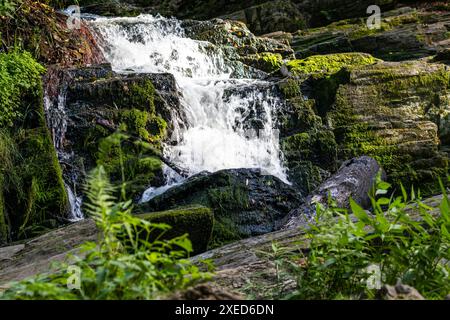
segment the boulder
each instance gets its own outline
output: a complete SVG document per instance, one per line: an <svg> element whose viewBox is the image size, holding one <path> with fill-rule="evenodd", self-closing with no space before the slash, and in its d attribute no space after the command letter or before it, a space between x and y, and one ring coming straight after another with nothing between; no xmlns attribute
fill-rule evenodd
<svg viewBox="0 0 450 320"><path fill-rule="evenodd" d="M386 171L390 180L397 184L401 182L407 185L419 185L424 193L433 192L437 177L446 175L448 168L448 155L441 147L448 140L449 98L450 94L449 87L450 72L445 65L429 63L425 61L412 61L401 63L385 62L353 69L349 73L347 82L343 79L336 92L335 100L327 111L326 104L321 106L326 118L336 137L340 159L347 159L354 156L367 155L374 157Z"/></svg>
<svg viewBox="0 0 450 320"><path fill-rule="evenodd" d="M425 298L414 288L410 286L400 283L399 282L396 286L385 285L379 290L378 295L380 299L385 300L425 300Z"/></svg>
<svg viewBox="0 0 450 320"><path fill-rule="evenodd" d="M369 194L374 185L377 176L380 172L384 181L386 176L377 161L367 156L357 158L346 161L336 173L329 178L308 196L304 205L297 209L292 211L287 218L283 227L288 229L300 226L305 222L305 217L313 217L315 214L316 204L320 204L324 206L328 206L328 200L331 195L338 208L350 208L350 198L367 210L371 204Z"/></svg>
<svg viewBox="0 0 450 320"><path fill-rule="evenodd" d="M435 63L430 59L402 62L385 62L362 53L344 53L312 56L308 58L289 62L286 66L287 77L278 84L287 101L287 106L281 115L280 125L281 141L289 169L290 178L300 185L312 186L311 191L322 182L327 173L334 172L346 159L366 155L375 158L386 171L390 181L397 185L420 185L422 192L430 194L437 191L437 177L444 177L448 171L449 111L449 69L445 64ZM311 168L306 173L304 168Z"/></svg>
<svg viewBox="0 0 450 320"><path fill-rule="evenodd" d="M216 19L205 21L185 20L182 24L186 31L187 36L196 40L207 41L222 49L229 60L235 62L237 70L242 69L239 63L268 72L272 72L278 70L281 66L283 59L293 57L293 51L286 40L278 40L270 38L257 37L250 31L244 23L237 21ZM236 75L245 75L244 71L235 71Z"/></svg>
<svg viewBox="0 0 450 320"><path fill-rule="evenodd" d="M163 223L173 227L162 235L155 233L150 236L150 240L158 239L170 239L181 236L187 233L188 234L193 246L193 253L196 254L206 251L211 238L213 227L213 216L212 211L208 208L196 205L198 206L194 206L178 207L177 209L138 215L139 218L155 223Z"/></svg>
<svg viewBox="0 0 450 320"><path fill-rule="evenodd" d="M418 9L403 7L393 11L383 12L381 27L376 29L368 29L366 18L345 20L333 23L324 27L299 31L293 36L291 43L297 58L304 58L312 55L347 52L362 52L369 53L378 58L390 61L397 61L415 59L433 55L449 46L450 40L448 32L448 26L450 22L450 13L436 9L432 10Z"/></svg>
<svg viewBox="0 0 450 320"><path fill-rule="evenodd" d="M276 230L278 223L292 210L299 207L303 202L303 195L296 189L277 178L266 174L258 169L231 169L210 173L204 172L191 177L181 184L173 187L162 194L141 205L139 210L145 212L165 210L175 208L181 205L188 205L195 204L207 206L213 210L215 220L212 240L209 247L215 247L231 241L266 233Z"/></svg>
<svg viewBox="0 0 450 320"><path fill-rule="evenodd" d="M163 184L161 142L169 140L174 126L182 127L184 117L180 105L179 96L174 77L170 74L118 74L113 72L109 64L88 67L63 69L55 67L49 69L45 78L47 103L47 121L63 165L64 176L71 185L77 186L81 184L87 172L98 164L102 164L112 176L113 181L120 182L122 177L118 151L118 141L112 141L108 144L106 138L119 129L129 137L120 144L124 154L125 178L128 183L128 195L132 198L138 198L149 185L159 186ZM80 189L73 192L80 194Z"/></svg>

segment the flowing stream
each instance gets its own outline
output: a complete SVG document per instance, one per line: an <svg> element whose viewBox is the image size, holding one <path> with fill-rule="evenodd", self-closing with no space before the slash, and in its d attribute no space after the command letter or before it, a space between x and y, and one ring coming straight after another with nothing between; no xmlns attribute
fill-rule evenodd
<svg viewBox="0 0 450 320"><path fill-rule="evenodd" d="M258 168L287 182L285 169L283 168L276 126L273 115L275 108L282 102L270 88L270 84L256 79L232 79L233 68L220 49L207 42L197 41L187 38L179 20L147 15L132 18L98 18L90 22L91 28L98 37L106 58L116 72L169 73L174 74L181 96L181 103L188 121L173 133L172 139L176 142L164 146L164 154L173 163L192 175L205 170L212 172L222 169L239 168ZM151 188L145 192L142 201L146 200L167 190L170 186L181 182L182 178L165 166L166 186L157 189ZM253 130L249 124L249 117L258 113L258 130Z"/></svg>
<svg viewBox="0 0 450 320"><path fill-rule="evenodd" d="M63 86L53 102L50 96L46 91L44 98L44 106L47 118L47 123L51 133L53 142L60 162L65 160L71 156L64 151L63 144L67 127L67 119L65 110L66 100L66 88ZM68 197L70 208L68 219L73 222L85 219L81 209L82 203L82 199L81 195L77 195L75 186L76 176L71 179L68 179L64 182Z"/></svg>

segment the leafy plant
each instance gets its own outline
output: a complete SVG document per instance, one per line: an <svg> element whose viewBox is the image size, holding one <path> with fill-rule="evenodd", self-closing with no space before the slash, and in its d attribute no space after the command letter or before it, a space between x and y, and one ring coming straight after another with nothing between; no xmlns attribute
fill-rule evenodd
<svg viewBox="0 0 450 320"><path fill-rule="evenodd" d="M285 261L285 267L297 276L297 291L286 298L311 299L370 298L374 298L377 290L367 285L374 275L370 270L374 266L380 270L382 283L393 285L399 282L413 286L427 298L442 298L450 292L449 264L450 258L450 201L441 182L443 197L439 210L429 207L418 198L413 190L410 195L402 187L402 196L386 198L391 185L378 178L376 188L371 196L372 212L367 212L351 199L351 215L347 210L337 208L331 199L328 208L318 205L316 221L307 232L307 237L310 241L308 253L293 255Z"/></svg>
<svg viewBox="0 0 450 320"><path fill-rule="evenodd" d="M20 52L16 51L9 53L0 53L0 126L12 126L14 122L23 114L26 102L25 95L38 95L41 89L41 74L46 70L39 63L34 60L30 53L26 52Z"/></svg>
<svg viewBox="0 0 450 320"><path fill-rule="evenodd" d="M18 1L16 0L0 0L0 16L9 17L13 17L13 13L18 3Z"/></svg>
<svg viewBox="0 0 450 320"><path fill-rule="evenodd" d="M116 203L116 199L112 195L116 189L110 184L103 166L99 166L92 173L88 181L87 196L89 200L87 207L89 213L96 223L101 235L98 243L89 242L84 244L81 249L82 256L72 256L73 263L69 266L80 269L80 288L70 290L67 285L71 280L71 275L67 272L69 265L65 263L57 265L57 271L51 274L41 275L13 284L0 298L7 299L151 299L168 292L188 286L200 280L207 279L210 274L201 272L185 258L192 250L192 245L186 235L169 240L162 240L162 236L170 227L164 224L156 224L137 218L131 214L131 201Z"/></svg>

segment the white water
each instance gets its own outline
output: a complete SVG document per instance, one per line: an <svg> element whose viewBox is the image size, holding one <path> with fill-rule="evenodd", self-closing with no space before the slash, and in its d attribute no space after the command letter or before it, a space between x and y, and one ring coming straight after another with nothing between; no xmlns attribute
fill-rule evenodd
<svg viewBox="0 0 450 320"><path fill-rule="evenodd" d="M70 156L63 151L63 144L67 128L67 118L65 110L66 100L66 88L61 88L55 103L51 100L46 91L44 98L44 106L47 118L47 123L51 133L53 143L60 161L65 160ZM70 209L68 220L73 222L83 220L84 216L81 209L82 204L82 200L81 196L77 196L74 192L75 188L71 188L68 183L65 183L65 187L67 192Z"/></svg>
<svg viewBox="0 0 450 320"><path fill-rule="evenodd" d="M206 170L212 172L222 169L239 168L261 168L266 172L287 181L285 170L282 164L277 132L272 113L281 102L269 89L269 85L259 80L249 79L231 79L232 69L220 51L209 43L197 41L187 38L178 20L145 15L134 18L99 18L90 23L93 30L99 35L105 56L116 72L127 72L170 73L174 75L182 97L182 103L188 122L185 129L175 130L173 137L176 142L175 146L167 145L164 149L165 155L175 164L191 175ZM246 130L245 120L257 110L264 127L257 133ZM167 190L167 186L159 189L148 189L142 200L146 200ZM259 89L255 88L237 91L241 88L257 84ZM175 179L171 183L179 183L179 179ZM232 95L226 93L230 90L234 90Z"/></svg>

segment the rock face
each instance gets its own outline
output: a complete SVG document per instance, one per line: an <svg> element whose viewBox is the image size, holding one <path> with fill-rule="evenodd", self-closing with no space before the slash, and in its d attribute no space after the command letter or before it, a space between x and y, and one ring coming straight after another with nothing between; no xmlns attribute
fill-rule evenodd
<svg viewBox="0 0 450 320"><path fill-rule="evenodd" d="M346 161L336 173L329 178L308 196L303 206L291 212L283 228L292 228L301 226L306 221L305 217L310 216L314 216L315 212L315 207L318 203L326 207L328 204L329 195L336 201L337 208L350 208L350 198L367 210L370 206L369 194L374 185L377 175L379 172L384 180L386 177L383 170L379 165L375 159L365 156L353 159Z"/></svg>
<svg viewBox="0 0 450 320"><path fill-rule="evenodd" d="M335 133L340 152L340 158L347 158L361 154L365 154L375 157L386 171L391 181L408 183L421 184L423 190L426 190L426 182L435 180L437 176L444 176L448 167L448 155L440 150L441 144L447 140L450 95L449 86L450 73L445 66L420 61L400 63L380 63L350 71L349 82L340 86L336 94L335 104L326 115Z"/></svg>
<svg viewBox="0 0 450 320"><path fill-rule="evenodd" d="M286 121L282 121L282 141L292 180L305 186L305 181L315 187L327 176L322 173L333 172L345 159L365 155L374 157L386 171L389 179L395 183L402 182L406 185L420 185L423 192L434 192L431 182L436 181L438 176L445 176L448 169L448 149L449 85L449 71L447 66L427 60L400 62L385 62L363 56L350 58L345 54L313 56L311 58L289 62L290 77L280 82L280 87L293 108L286 116ZM304 167L295 163L307 163L312 169L304 173ZM345 61L353 61L350 65Z"/></svg>
<svg viewBox="0 0 450 320"><path fill-rule="evenodd" d="M112 176L114 181L120 181L121 175L119 160L119 152L123 152L125 168L125 180L129 182L129 196L136 199L150 185L158 186L164 183L161 168L161 141L170 136L176 121L182 120L179 98L174 77L169 74L136 74L120 75L113 72L108 64L89 67L72 69L51 68L46 76L48 104L48 122L57 149L63 159L63 167L66 180L78 185L82 182L86 174L97 164L103 164ZM104 139L120 128L128 137L121 142Z"/></svg>
<svg viewBox="0 0 450 320"><path fill-rule="evenodd" d="M140 13L160 13L167 16L175 16L182 19L192 19L205 20L218 17L236 20L246 23L252 31L258 34L262 34L282 30L291 32L310 27L324 25L334 21L356 17L366 16L366 11L369 5L379 5L384 10L391 8L399 1L393 0L310 0L276 0L272 1L262 0L253 0L245 1L231 0L227 1L223 0L206 1L190 0L177 1L173 0L166 0L162 1L156 0L136 0L108 1L104 4L99 1L86 0L80 1L80 5L86 5L83 11L103 15L136 15Z"/></svg>
<svg viewBox="0 0 450 320"><path fill-rule="evenodd" d="M276 177L265 175L260 170L252 169L233 169L220 171L213 173L201 173L190 178L181 185L173 187L161 195L140 206L140 210L145 212L165 210L181 205L198 204L207 206L213 210L215 222L212 240L210 246L214 247L224 243L273 231L278 227L278 223L292 210L299 207L303 201L303 196L298 190L284 183Z"/></svg>
<svg viewBox="0 0 450 320"><path fill-rule="evenodd" d="M450 42L450 36L447 29L450 24L450 14L437 6L426 9L415 9L407 7L383 13L381 27L377 29L369 29L366 24L367 18L346 20L337 22L324 27L308 30L298 31L293 37L291 43L296 53L296 58L304 58L308 56L319 54L346 52L366 52L384 60L397 61L425 57L436 53L449 46Z"/></svg>
<svg viewBox="0 0 450 320"><path fill-rule="evenodd" d="M244 23L237 21L217 19L203 21L185 20L182 25L186 32L187 36L196 40L207 41L221 48L230 61L239 62L254 68L268 72L272 72L276 70L281 66L283 59L289 58L293 58L293 51L286 40L280 39L275 39L255 36L247 27ZM240 71L235 71L236 76L245 75L245 69L244 72ZM238 70L243 67L236 64Z"/></svg>

